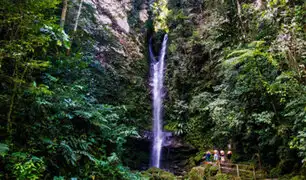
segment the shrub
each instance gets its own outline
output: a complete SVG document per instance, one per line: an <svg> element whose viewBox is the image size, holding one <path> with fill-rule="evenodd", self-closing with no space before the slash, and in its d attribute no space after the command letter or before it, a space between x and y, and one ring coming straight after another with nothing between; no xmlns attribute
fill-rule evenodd
<svg viewBox="0 0 306 180"><path fill-rule="evenodd" d="M226 174L220 174L222 173L216 175L216 180L230 180L230 177Z"/></svg>
<svg viewBox="0 0 306 180"><path fill-rule="evenodd" d="M200 166L192 168L190 172L188 174L188 179L191 180L202 180L204 178L205 174L205 167Z"/></svg>
<svg viewBox="0 0 306 180"><path fill-rule="evenodd" d="M155 167L153 167L151 168L146 171L142 173L143 178L151 180L176 180L176 179L175 175L171 173Z"/></svg>

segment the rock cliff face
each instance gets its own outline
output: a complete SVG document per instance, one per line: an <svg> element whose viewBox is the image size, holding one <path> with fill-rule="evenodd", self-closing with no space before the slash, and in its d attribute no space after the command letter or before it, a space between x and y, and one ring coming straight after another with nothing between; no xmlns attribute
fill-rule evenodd
<svg viewBox="0 0 306 180"><path fill-rule="evenodd" d="M95 23L102 26L111 32L112 35L114 36L118 43L119 47L110 47L110 49L100 48L100 53L104 54L108 54L107 50L108 51L114 51L120 55L126 58L131 59L142 59L144 56L144 46L146 34L145 33L145 23L148 19L148 3L146 0L142 1L138 0L85 0L84 2L91 7L96 21Z"/></svg>
<svg viewBox="0 0 306 180"><path fill-rule="evenodd" d="M111 74L109 81L119 84L115 91L119 94L114 95L113 89L110 89L111 94L108 95L119 99L120 103L125 105L131 113L131 119L137 120L141 124L150 123L150 95L148 85L149 64L146 57L147 51L147 32L146 25L148 18L149 5L147 0L84 0L84 3L78 29L85 31L89 37L93 37L94 49L91 50L95 56L97 66L102 66L103 72ZM74 9L77 9L78 4L75 0L75 5ZM69 17L73 23L75 17ZM105 103L105 97L102 99ZM107 86L102 87L107 89ZM106 102L111 104L113 102Z"/></svg>
<svg viewBox="0 0 306 180"><path fill-rule="evenodd" d="M86 0L87 3L90 4L95 8L97 12L96 16L99 22L99 23L104 24L110 25L114 30L121 32L128 33L130 32L132 27L131 27L129 22L128 22L130 17L128 16L135 16L132 11L136 12L137 11L139 15L139 19L140 23L144 23L148 18L147 9L148 11L148 3L146 0L144 1L139 1L139 2L131 0Z"/></svg>

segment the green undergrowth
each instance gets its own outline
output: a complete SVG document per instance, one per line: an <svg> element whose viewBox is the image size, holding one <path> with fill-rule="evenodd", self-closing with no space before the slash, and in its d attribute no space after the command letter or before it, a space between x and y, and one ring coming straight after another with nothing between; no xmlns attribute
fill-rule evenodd
<svg viewBox="0 0 306 180"><path fill-rule="evenodd" d="M175 175L171 173L164 170L157 168L153 167L151 168L146 171L142 172L142 176L144 179L151 180L175 180L177 179Z"/></svg>

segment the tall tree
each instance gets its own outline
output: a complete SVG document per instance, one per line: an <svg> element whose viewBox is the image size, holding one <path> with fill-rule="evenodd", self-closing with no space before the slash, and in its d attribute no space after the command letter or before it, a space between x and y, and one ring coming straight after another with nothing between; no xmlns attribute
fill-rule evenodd
<svg viewBox="0 0 306 180"><path fill-rule="evenodd" d="M63 28L65 24L65 22L68 6L68 0L63 0L63 5L61 17L60 23L60 27L62 27Z"/></svg>
<svg viewBox="0 0 306 180"><path fill-rule="evenodd" d="M80 0L80 3L78 11L76 18L75 24L74 27L74 34L76 32L78 24L79 18L80 16L83 3L83 0Z"/></svg>
<svg viewBox="0 0 306 180"><path fill-rule="evenodd" d="M83 0L80 0L79 8L77 14L75 22L72 36L71 40L71 44L72 44L73 38L78 26L79 18L81 13L83 2ZM69 56L70 52L71 47L69 47L66 52L67 56L68 54Z"/></svg>

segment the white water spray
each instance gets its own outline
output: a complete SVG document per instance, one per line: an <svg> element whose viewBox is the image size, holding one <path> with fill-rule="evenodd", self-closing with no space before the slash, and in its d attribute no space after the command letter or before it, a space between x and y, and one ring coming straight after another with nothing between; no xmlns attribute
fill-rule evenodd
<svg viewBox="0 0 306 180"><path fill-rule="evenodd" d="M153 53L151 40L150 39L149 48L151 63L151 72L152 76L151 83L153 90L153 133L154 137L153 142L153 146L151 158L151 165L155 167L160 167L160 161L162 145L163 140L162 123L162 108L164 92L163 91L164 74L165 62L164 58L165 59L167 44L168 37L166 33L163 40L162 45L159 56L157 62L156 60Z"/></svg>

